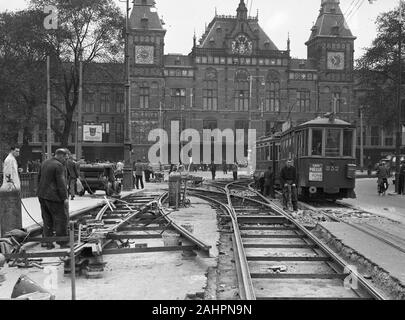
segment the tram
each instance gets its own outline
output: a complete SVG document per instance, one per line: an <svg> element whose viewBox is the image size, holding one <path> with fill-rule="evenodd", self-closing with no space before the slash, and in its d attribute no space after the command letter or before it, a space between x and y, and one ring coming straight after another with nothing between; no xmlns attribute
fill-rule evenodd
<svg viewBox="0 0 405 320"><path fill-rule="evenodd" d="M311 199L316 200L321 199L336 200L346 198L355 198L355 183L356 161L355 157L356 143L356 128L348 122L335 118L334 113L327 116L320 117L294 127L284 126L284 130L279 134L268 137L274 147L279 145L278 160L260 162L266 152L266 139L262 138L257 141L258 168L269 166L276 162L276 174L285 165L288 159L292 159L297 170L298 180L298 195L300 199Z"/></svg>

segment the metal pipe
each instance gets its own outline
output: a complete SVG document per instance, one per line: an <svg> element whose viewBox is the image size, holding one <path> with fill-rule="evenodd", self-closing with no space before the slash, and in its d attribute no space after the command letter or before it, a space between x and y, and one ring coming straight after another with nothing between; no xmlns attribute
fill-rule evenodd
<svg viewBox="0 0 405 320"><path fill-rule="evenodd" d="M71 284L72 296L72 300L76 300L76 288L75 277L76 279L75 270L75 261L74 242L74 222L70 222L69 226L70 246L70 257L71 277Z"/></svg>

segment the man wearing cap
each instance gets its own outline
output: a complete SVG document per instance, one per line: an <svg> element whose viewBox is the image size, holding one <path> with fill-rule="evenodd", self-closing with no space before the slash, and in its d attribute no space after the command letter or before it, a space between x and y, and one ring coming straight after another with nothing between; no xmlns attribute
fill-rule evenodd
<svg viewBox="0 0 405 320"><path fill-rule="evenodd" d="M293 165L292 159L289 159L286 164L282 169L280 173L280 178L283 188L283 206L284 210L288 209L289 194L291 197L291 201L293 206L293 210L296 212L298 208L297 203L297 186L296 188L297 178L296 169Z"/></svg>
<svg viewBox="0 0 405 320"><path fill-rule="evenodd" d="M66 177L66 170L65 165L68 158L68 151L65 149L57 149L54 157L44 162L41 167L38 177L38 193L37 193L41 207L41 211L43 222L43 237L53 237L55 232L57 237L65 237L68 233L68 208L69 204ZM68 241L58 241L58 244L63 248L68 247ZM50 249L54 248L54 244L49 244L48 248Z"/></svg>

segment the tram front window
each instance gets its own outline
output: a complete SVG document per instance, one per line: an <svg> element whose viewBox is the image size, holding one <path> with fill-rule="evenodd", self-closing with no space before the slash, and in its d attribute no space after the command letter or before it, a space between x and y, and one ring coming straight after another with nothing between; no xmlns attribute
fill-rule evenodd
<svg viewBox="0 0 405 320"><path fill-rule="evenodd" d="M322 129L313 129L312 132L312 155L315 156L321 156L322 154Z"/></svg>
<svg viewBox="0 0 405 320"><path fill-rule="evenodd" d="M340 145L340 130L332 129L327 129L326 132L326 137L325 156L328 157L336 157L340 156L340 151L339 153Z"/></svg>
<svg viewBox="0 0 405 320"><path fill-rule="evenodd" d="M353 130L349 130L345 129L343 135L343 156L353 157Z"/></svg>

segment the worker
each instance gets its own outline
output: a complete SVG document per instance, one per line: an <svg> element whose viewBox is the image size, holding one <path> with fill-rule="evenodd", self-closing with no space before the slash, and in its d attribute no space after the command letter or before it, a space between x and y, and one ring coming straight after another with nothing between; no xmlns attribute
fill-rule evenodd
<svg viewBox="0 0 405 320"><path fill-rule="evenodd" d="M16 158L18 157L20 152L19 148L11 147L8 155L4 161L3 168L3 183L0 190L4 191L21 190L21 185L19 175L18 163Z"/></svg>
<svg viewBox="0 0 405 320"><path fill-rule="evenodd" d="M238 178L238 163L236 162L232 165L232 168L233 178L235 182Z"/></svg>
<svg viewBox="0 0 405 320"><path fill-rule="evenodd" d="M41 167L38 177L38 191L37 193L41 207L41 211L43 223L43 237L52 237L55 230L55 232L57 237L66 237L68 233L68 228L69 204L66 177L66 170L65 165L68 158L68 154L66 149L57 149L54 157L44 162ZM68 241L57 241L61 248L68 248ZM53 242L48 244L48 249L54 248Z"/></svg>
<svg viewBox="0 0 405 320"><path fill-rule="evenodd" d="M264 177L264 196L266 197L270 196L274 198L274 192L273 188L274 184L274 174L271 166L270 165L266 171L265 170Z"/></svg>
<svg viewBox="0 0 405 320"><path fill-rule="evenodd" d="M138 161L134 163L135 179L136 188L139 189L139 183L140 181L141 189L144 189L143 177L144 167L140 160L136 160Z"/></svg>
<svg viewBox="0 0 405 320"><path fill-rule="evenodd" d="M289 159L286 164L282 169L280 173L281 184L283 187L283 209L286 210L288 209L288 203L291 196L291 201L293 206L293 210L296 211L298 210L297 201L297 186L296 188L297 178L296 169L293 165L292 159Z"/></svg>

